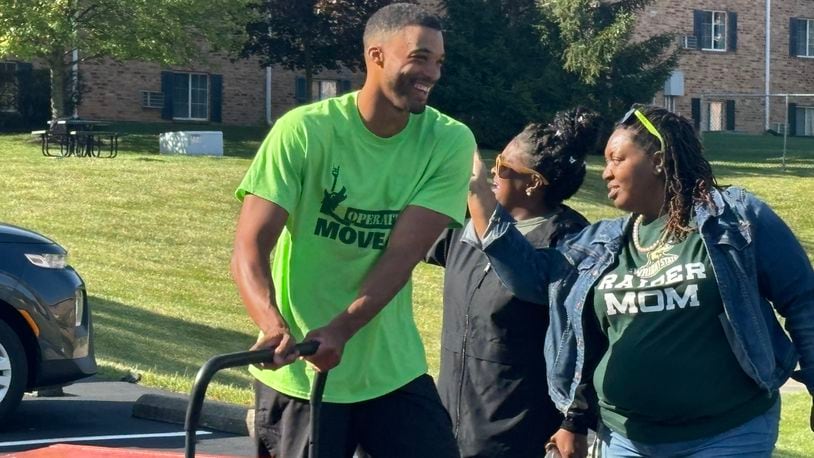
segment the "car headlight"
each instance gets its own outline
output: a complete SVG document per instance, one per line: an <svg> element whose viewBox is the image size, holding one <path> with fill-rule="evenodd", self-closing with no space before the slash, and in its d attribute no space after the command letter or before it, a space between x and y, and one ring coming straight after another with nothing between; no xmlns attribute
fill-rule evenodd
<svg viewBox="0 0 814 458"><path fill-rule="evenodd" d="M54 269L64 269L68 264L68 254L49 254L25 254L26 258L33 264L38 267Z"/></svg>
<svg viewBox="0 0 814 458"><path fill-rule="evenodd" d="M77 327L81 326L84 312L85 294L84 290L80 288L76 290L75 301L75 326Z"/></svg>

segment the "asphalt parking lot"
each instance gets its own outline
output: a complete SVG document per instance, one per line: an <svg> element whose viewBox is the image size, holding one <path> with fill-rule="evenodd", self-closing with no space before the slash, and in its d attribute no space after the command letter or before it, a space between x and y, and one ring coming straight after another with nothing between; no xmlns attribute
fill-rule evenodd
<svg viewBox="0 0 814 458"><path fill-rule="evenodd" d="M65 397L38 397L26 395L11 421L0 433L0 455L14 457L13 453L41 448L56 444L90 445L114 448L143 449L182 453L184 449L184 425L136 418L132 415L134 404L142 395L151 394L161 399L168 393L125 382L98 381L92 378L64 388ZM202 454L240 456L254 456L250 437L203 429L198 429L197 452Z"/></svg>
<svg viewBox="0 0 814 458"><path fill-rule="evenodd" d="M184 430L181 424L133 417L133 410L136 405L151 418L170 417L183 418L184 404L181 396L125 382L98 381L92 378L64 388L65 397L39 397L26 395L12 420L0 433L0 456L13 458L15 453L47 448L56 444L83 445L120 449L172 452L182 456L184 449ZM200 454L223 456L253 456L252 440L247 436L232 434L199 427L196 451ZM217 403L207 402L201 422L234 422L238 420L237 405L227 409L214 409L208 414L205 410ZM780 391L793 392L804 390L803 385L791 380Z"/></svg>

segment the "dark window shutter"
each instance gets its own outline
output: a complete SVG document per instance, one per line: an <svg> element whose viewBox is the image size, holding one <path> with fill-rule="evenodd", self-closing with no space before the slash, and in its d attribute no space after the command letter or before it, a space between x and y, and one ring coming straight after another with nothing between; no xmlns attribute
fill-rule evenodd
<svg viewBox="0 0 814 458"><path fill-rule="evenodd" d="M736 51L737 47L737 13L733 12L729 12L727 15L727 23L726 25L727 29L728 41L727 46L728 44L729 51Z"/></svg>
<svg viewBox="0 0 814 458"><path fill-rule="evenodd" d="M212 74L210 77L210 121L219 123L222 122L222 95L223 79L222 75Z"/></svg>
<svg viewBox="0 0 814 458"><path fill-rule="evenodd" d="M730 131L735 130L735 100L727 100L725 105L726 117L726 124L725 128Z"/></svg>
<svg viewBox="0 0 814 458"><path fill-rule="evenodd" d="M693 33L696 38L696 45L697 49L701 49L703 46L703 23L704 11L700 10L693 10Z"/></svg>
<svg viewBox="0 0 814 458"><path fill-rule="evenodd" d="M694 128L695 126L696 131L700 131L701 111L701 107L700 98L691 98L691 115L693 122Z"/></svg>
<svg viewBox="0 0 814 458"><path fill-rule="evenodd" d="M351 91L352 88L350 80L339 80L339 92L343 94Z"/></svg>
<svg viewBox="0 0 814 458"><path fill-rule="evenodd" d="M296 102L300 104L306 102L307 96L306 79L303 77L297 76L295 82L295 96Z"/></svg>
<svg viewBox="0 0 814 458"><path fill-rule="evenodd" d="M161 71L161 91L163 94L163 106L161 112L161 119L173 120L173 88L174 76L173 72L167 71Z"/></svg>
<svg viewBox="0 0 814 458"><path fill-rule="evenodd" d="M18 111L25 119L30 113L30 101L32 94L31 85L32 87L32 79L33 67L31 63L17 63L16 67L17 97L17 105Z"/></svg>
<svg viewBox="0 0 814 458"><path fill-rule="evenodd" d="M796 56L798 51L797 40L797 36L798 22L797 18L791 17L789 23L789 56Z"/></svg>
<svg viewBox="0 0 814 458"><path fill-rule="evenodd" d="M797 107L795 103L788 103L788 123L787 127L789 136L795 136L797 132Z"/></svg>
<svg viewBox="0 0 814 458"><path fill-rule="evenodd" d="M807 44L809 39L808 32L809 31L808 22L810 20L804 19L797 19L797 31L796 38L797 48L796 55L805 56L810 56L811 52L809 49L807 52Z"/></svg>

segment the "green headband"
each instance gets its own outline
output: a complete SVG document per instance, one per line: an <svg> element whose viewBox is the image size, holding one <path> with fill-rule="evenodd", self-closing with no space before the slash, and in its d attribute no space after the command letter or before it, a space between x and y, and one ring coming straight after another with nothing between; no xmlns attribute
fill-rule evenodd
<svg viewBox="0 0 814 458"><path fill-rule="evenodd" d="M659 140L662 152L666 152L666 146L663 138L656 128L652 123L641 111L634 107L629 110L625 115L620 122L620 124L626 124L630 119L633 114L636 118L645 128L645 129Z"/></svg>

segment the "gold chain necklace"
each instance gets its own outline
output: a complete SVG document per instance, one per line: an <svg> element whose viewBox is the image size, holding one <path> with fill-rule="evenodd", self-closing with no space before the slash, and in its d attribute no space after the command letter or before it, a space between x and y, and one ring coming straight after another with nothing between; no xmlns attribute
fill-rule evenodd
<svg viewBox="0 0 814 458"><path fill-rule="evenodd" d="M644 216L640 214L636 219L633 226L632 233L632 237L634 245L637 250L642 253L647 253L652 251L659 247L666 239L667 232L663 229L659 238L656 242L651 245L646 247L642 247L639 242L639 229L643 221Z"/></svg>

